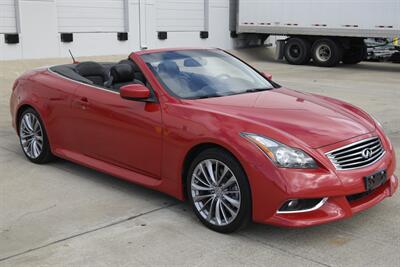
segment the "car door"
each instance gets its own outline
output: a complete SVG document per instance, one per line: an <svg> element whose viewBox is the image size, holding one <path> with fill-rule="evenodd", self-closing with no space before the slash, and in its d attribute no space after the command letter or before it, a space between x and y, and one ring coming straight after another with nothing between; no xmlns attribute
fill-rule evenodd
<svg viewBox="0 0 400 267"><path fill-rule="evenodd" d="M76 140L79 145L79 152L85 155L111 164L156 178L160 178L162 139L162 132L161 111L159 103L149 103L137 101L127 100L120 97L119 93L98 87L81 84L76 91L74 100L72 102L72 110L76 123L75 132Z"/></svg>
<svg viewBox="0 0 400 267"><path fill-rule="evenodd" d="M61 78L50 70L44 73L39 77L44 89L43 93L32 91L39 96L45 99L45 108L49 111L45 119L47 133L50 139L51 145L55 153L65 150L74 150L75 146L75 138L72 136L74 123L70 115L71 106L71 102L74 96L75 91L78 86L76 82L71 81Z"/></svg>

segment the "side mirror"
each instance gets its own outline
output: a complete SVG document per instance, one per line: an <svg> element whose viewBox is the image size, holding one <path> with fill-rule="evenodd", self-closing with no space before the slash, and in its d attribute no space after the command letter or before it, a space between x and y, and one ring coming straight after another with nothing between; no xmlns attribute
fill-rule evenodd
<svg viewBox="0 0 400 267"><path fill-rule="evenodd" d="M143 85L141 84L130 84L128 85L122 86L120 89L120 96L125 99L130 100L142 101L147 99L150 98L151 94L149 89Z"/></svg>
<svg viewBox="0 0 400 267"><path fill-rule="evenodd" d="M272 74L264 71L260 73L262 74L262 75L269 80L272 80Z"/></svg>

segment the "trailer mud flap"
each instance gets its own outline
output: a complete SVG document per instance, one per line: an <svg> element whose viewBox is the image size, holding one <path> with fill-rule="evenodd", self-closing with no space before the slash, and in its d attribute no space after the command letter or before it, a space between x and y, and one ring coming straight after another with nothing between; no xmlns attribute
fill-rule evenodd
<svg viewBox="0 0 400 267"><path fill-rule="evenodd" d="M276 51L275 56L276 60L280 60L284 59L284 50L285 40L277 40L276 43Z"/></svg>

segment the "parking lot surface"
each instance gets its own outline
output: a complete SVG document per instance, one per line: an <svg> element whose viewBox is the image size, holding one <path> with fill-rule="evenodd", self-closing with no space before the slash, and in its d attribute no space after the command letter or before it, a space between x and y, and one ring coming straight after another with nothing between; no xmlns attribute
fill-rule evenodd
<svg viewBox="0 0 400 267"><path fill-rule="evenodd" d="M191 211L189 206L163 194L137 186L64 160L58 160L48 165L35 165L26 160L20 148L16 134L12 128L9 110L9 98L13 80L25 71L37 66L67 63L70 59L50 59L46 60L0 61L0 266L155 266L199 265L222 266L256 265L263 266L400 266L400 192L372 208L346 220L304 229L287 229L264 225L253 224L244 230L230 235L217 234L202 226ZM400 155L400 64L364 62L354 66L340 66L336 68L320 68L312 66L294 66L272 60L270 49L248 49L233 52L258 68L272 73L274 80L282 85L293 89L326 95L347 101L364 109L380 121L389 136L398 155ZM124 56L94 57L97 60L119 60ZM396 173L400 174L399 163Z"/></svg>

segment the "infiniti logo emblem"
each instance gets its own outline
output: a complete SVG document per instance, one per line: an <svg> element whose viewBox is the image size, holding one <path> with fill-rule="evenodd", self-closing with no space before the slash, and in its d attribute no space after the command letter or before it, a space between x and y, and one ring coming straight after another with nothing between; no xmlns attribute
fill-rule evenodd
<svg viewBox="0 0 400 267"><path fill-rule="evenodd" d="M364 149L361 153L362 157L366 159L370 158L372 155L372 150L369 148Z"/></svg>

